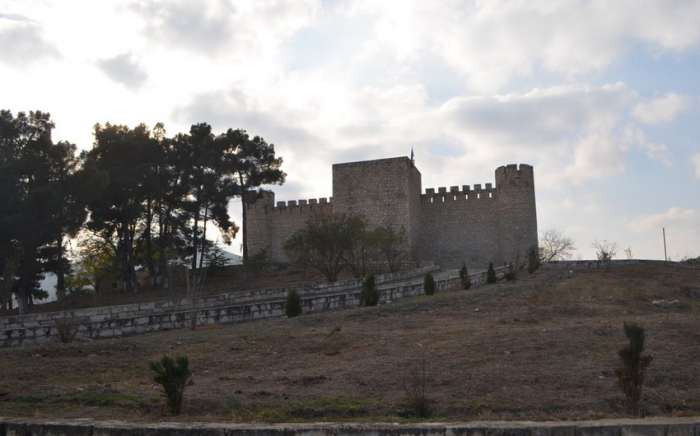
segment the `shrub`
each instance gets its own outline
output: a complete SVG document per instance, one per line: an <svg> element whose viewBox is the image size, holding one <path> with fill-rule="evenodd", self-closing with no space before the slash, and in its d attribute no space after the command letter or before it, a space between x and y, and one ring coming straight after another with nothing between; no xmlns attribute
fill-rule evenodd
<svg viewBox="0 0 700 436"><path fill-rule="evenodd" d="M426 273L424 277L424 291L426 295L433 295L435 292L435 281L433 277L430 273Z"/></svg>
<svg viewBox="0 0 700 436"><path fill-rule="evenodd" d="M504 277L507 281L511 281L516 279L517 277L514 267L512 263L509 263L508 266L507 271L504 276Z"/></svg>
<svg viewBox="0 0 700 436"><path fill-rule="evenodd" d="M301 296L299 294L296 290L291 290L288 294L285 303L285 312L286 316L290 318L295 317L302 314L303 312Z"/></svg>
<svg viewBox="0 0 700 436"><path fill-rule="evenodd" d="M529 248L526 253L526 261L528 265L528 273L531 274L540 267L540 250L536 245Z"/></svg>
<svg viewBox="0 0 700 436"><path fill-rule="evenodd" d="M63 318L65 319L54 319L55 328L62 343L71 343L74 339L78 331L78 325L71 322L71 320Z"/></svg>
<svg viewBox="0 0 700 436"><path fill-rule="evenodd" d="M253 255L249 255L247 260L244 260L245 276L247 278L253 277L257 277L270 265L268 251L264 249Z"/></svg>
<svg viewBox="0 0 700 436"><path fill-rule="evenodd" d="M471 286L471 282L466 265L463 263L459 273L462 287L464 289L469 289Z"/></svg>
<svg viewBox="0 0 700 436"><path fill-rule="evenodd" d="M403 380L404 389L411 411L411 415L416 417L425 418L430 416L431 412L429 405L429 400L426 393L427 377L427 372L425 359L420 366L414 365L410 367L404 375Z"/></svg>
<svg viewBox="0 0 700 436"><path fill-rule="evenodd" d="M176 415L180 413L185 387L192 384L188 358L184 356L178 356L175 361L171 358L167 356L163 356L160 362L150 362L149 367L155 372L154 381L163 387L166 403L163 409L163 414L170 413Z"/></svg>
<svg viewBox="0 0 700 436"><path fill-rule="evenodd" d="M496 273L494 269L493 264L494 263L490 262L488 267L487 274L487 281L486 279L487 284L492 284L496 283L497 279L496 277Z"/></svg>
<svg viewBox="0 0 700 436"><path fill-rule="evenodd" d="M376 288L375 283L375 275L370 275L363 280L362 290L360 296L360 304L363 306L377 306L379 299L379 292Z"/></svg>
<svg viewBox="0 0 700 436"><path fill-rule="evenodd" d="M640 326L634 323L630 324L625 323L624 328L625 334L629 340L629 344L618 351L618 353L622 367L614 371L618 379L618 385L625 395L628 403L628 410L630 414L639 415L639 403L641 399L644 380L645 371L651 362L653 357L649 355L643 356L645 337L644 329Z"/></svg>
<svg viewBox="0 0 700 436"><path fill-rule="evenodd" d="M605 264L611 261L616 255L619 250L619 247L617 243L605 240L601 242L596 240L590 245L596 249L596 255L599 262Z"/></svg>

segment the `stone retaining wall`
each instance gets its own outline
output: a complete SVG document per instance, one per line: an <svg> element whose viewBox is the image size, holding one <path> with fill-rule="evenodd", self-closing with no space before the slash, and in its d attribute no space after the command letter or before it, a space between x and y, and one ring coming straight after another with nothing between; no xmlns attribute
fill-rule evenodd
<svg viewBox="0 0 700 436"><path fill-rule="evenodd" d="M619 260L611 260L607 262L603 262L595 260L558 261L545 262L541 264L541 268L546 269L585 269L608 268L615 268L624 267L632 265L651 264L668 265L672 265L676 267L700 268L700 265L684 263L672 261L635 259L621 259Z"/></svg>
<svg viewBox="0 0 700 436"><path fill-rule="evenodd" d="M407 424L342 424L334 423L312 424L244 424L222 423L168 423L136 424L121 422L95 422L88 420L43 422L36 420L9 419L0 417L0 436L135 436L139 435L156 436L176 435L183 436L357 436L365 435L370 436L700 436L700 418L680 419L662 418L638 420L617 420L582 422L488 422Z"/></svg>
<svg viewBox="0 0 700 436"><path fill-rule="evenodd" d="M289 291L295 288L301 293L304 314L359 306L361 279L336 284L241 292L201 298L194 303L189 299L87 309L63 312L37 314L0 319L0 347L28 345L59 341L61 333L77 340L111 338L173 329L188 328L194 322L198 325L241 322L284 315L284 302ZM434 272L438 267L428 266L419 269L378 276L377 281L381 303L423 294L423 275L427 272ZM438 292L450 289L460 282L457 271L449 271L436 278L436 288ZM470 274L473 285L485 283L486 270ZM413 280L395 284L387 282L405 279L412 276ZM505 268L496 268L497 276L503 276Z"/></svg>

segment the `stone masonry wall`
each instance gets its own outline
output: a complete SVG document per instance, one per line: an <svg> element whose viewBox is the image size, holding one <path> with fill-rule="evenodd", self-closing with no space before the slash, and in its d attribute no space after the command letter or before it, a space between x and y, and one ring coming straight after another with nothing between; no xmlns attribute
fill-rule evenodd
<svg viewBox="0 0 700 436"><path fill-rule="evenodd" d="M499 250L498 223L496 218L498 209L496 193L491 184L487 183L484 189L478 183L472 190L468 185L461 188L454 186L449 189L442 187L437 190L427 189L425 195L421 196L422 217L420 247L419 251L422 259L431 259L442 266L456 268L461 266L463 262L471 269L481 269L486 267L489 261L496 262Z"/></svg>
<svg viewBox="0 0 700 436"><path fill-rule="evenodd" d="M334 205L326 198L292 201L285 202L279 201L273 206L275 197L274 193L267 191L263 199L247 207L249 230L248 239L249 253L254 254L264 249L268 251L268 256L278 262L287 262L288 258L283 248L285 241L297 231L302 228L311 214L332 214Z"/></svg>
<svg viewBox="0 0 700 436"><path fill-rule="evenodd" d="M351 213L364 216L370 228L387 227L399 231L403 228L409 235L408 248L417 235L414 225L417 221L413 218L418 211L416 207L420 194L420 172L413 166L408 158L393 158L369 161L346 163L333 165L333 183L334 213Z"/></svg>
<svg viewBox="0 0 700 436"><path fill-rule="evenodd" d="M305 313L358 306L362 279L354 279L340 282L257 290L224 294L198 298L105 307L0 318L0 347L37 344L59 340L57 325L72 329L76 339L93 339L118 337L164 330L188 327L194 318L199 325L240 322L275 316L282 316L285 299L290 290L294 289L301 293L305 306ZM422 290L422 278L425 273L436 271L438 266L429 265L421 268L376 276L376 284L387 297L384 301L421 294ZM439 290L451 287L457 273L437 281ZM412 279L419 285L391 285L397 280ZM479 283L483 274L473 273L473 283Z"/></svg>
<svg viewBox="0 0 700 436"><path fill-rule="evenodd" d="M443 267L458 268L464 263L470 268L483 268L490 262L499 265L520 261L529 247L537 244L537 223L533 167L527 164L500 166L495 172L496 186L486 182L484 189L479 183L472 189L468 186L432 189L421 195L421 174L410 159L402 157L369 161L337 164L333 166L333 203L316 210L321 213L352 213L364 216L370 228L384 226L398 231L404 229L408 234L408 245L413 259L433 261ZM248 223L250 254L267 247L271 249L271 261L288 261L281 247L285 239L302 227L314 209L310 203L282 202L273 208L274 194L270 192L266 198L251 206L249 210Z"/></svg>
<svg viewBox="0 0 700 436"><path fill-rule="evenodd" d="M207 435L212 436L404 436L700 436L700 418L663 418L608 420L604 421L506 422L419 423L415 424L380 423L306 423L300 424L286 423L282 424L246 423L188 423L182 422L132 423L113 421L72 420L48 421L26 418L0 418L0 436L107 436L168 435L191 436Z"/></svg>
<svg viewBox="0 0 700 436"><path fill-rule="evenodd" d="M500 254L498 258L499 262L510 262L515 263L517 257L522 258L527 249L538 244L536 205L533 168L529 165L521 164L520 166L514 165L502 166L496 169L495 174L498 204L497 218L499 222L499 242Z"/></svg>

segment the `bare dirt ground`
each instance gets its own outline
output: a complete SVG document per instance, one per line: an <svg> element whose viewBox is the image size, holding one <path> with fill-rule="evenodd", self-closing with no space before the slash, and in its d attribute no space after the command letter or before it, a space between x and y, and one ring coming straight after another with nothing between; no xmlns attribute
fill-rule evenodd
<svg viewBox="0 0 700 436"><path fill-rule="evenodd" d="M647 416L696 416L700 414L700 270L654 264L615 269L576 271L538 271L532 275L522 274L518 280L393 302L380 306L230 325L193 331L177 330L121 339L0 349L0 416L32 416L46 418L87 418L138 421L182 420L189 421L410 421L404 385L411 368L426 367L426 393L433 413L429 420L575 420L626 417L624 398L616 384L617 350L626 344L622 322L637 322L646 328L647 352L655 357L648 371L642 406ZM147 365L165 355L189 356L194 384L186 389L183 413L177 417L163 417L160 413L164 401ZM664 308L651 303L658 300L680 300L680 304Z"/></svg>

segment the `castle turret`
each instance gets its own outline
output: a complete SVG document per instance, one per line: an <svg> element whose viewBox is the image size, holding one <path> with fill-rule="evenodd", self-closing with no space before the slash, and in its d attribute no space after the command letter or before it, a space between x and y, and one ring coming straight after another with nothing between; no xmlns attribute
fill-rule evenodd
<svg viewBox="0 0 700 436"><path fill-rule="evenodd" d="M499 233L499 251L500 261L506 263L518 262L522 261L525 251L538 243L537 222L535 197L534 174L532 166L524 164L517 165L513 164L497 168L495 174L497 197L497 214Z"/></svg>
<svg viewBox="0 0 700 436"><path fill-rule="evenodd" d="M244 231L246 235L249 255L254 255L264 250L269 250L272 244L273 229L272 228L272 211L274 207L275 195L273 191L263 191L260 197L253 204L244 204L246 216L245 223L246 227Z"/></svg>

